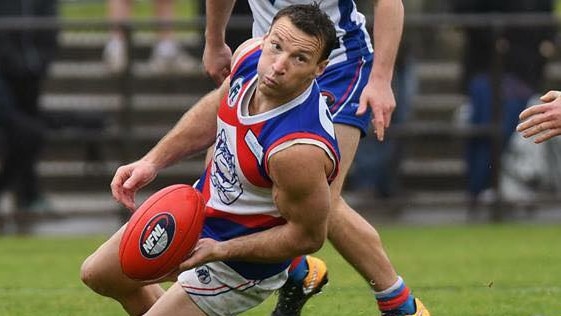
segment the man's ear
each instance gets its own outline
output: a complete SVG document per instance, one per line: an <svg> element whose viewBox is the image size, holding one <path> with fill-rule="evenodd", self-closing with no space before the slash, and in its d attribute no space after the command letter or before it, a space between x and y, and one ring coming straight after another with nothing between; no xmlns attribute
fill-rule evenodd
<svg viewBox="0 0 561 316"><path fill-rule="evenodd" d="M329 59L326 59L318 63L316 71L316 77L318 77L323 74L329 62Z"/></svg>

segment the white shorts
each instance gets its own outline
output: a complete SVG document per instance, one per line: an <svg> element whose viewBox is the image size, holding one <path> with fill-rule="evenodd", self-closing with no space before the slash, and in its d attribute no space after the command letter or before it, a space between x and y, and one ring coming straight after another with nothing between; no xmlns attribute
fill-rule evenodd
<svg viewBox="0 0 561 316"><path fill-rule="evenodd" d="M232 269L227 265L221 262L213 262L200 267L182 272L178 277L178 282L197 305L202 310L208 315L213 316L224 316L237 315L247 310L260 304L274 292L283 286L287 278L288 274L287 269L280 273L266 279L256 280L250 280L245 278Z"/></svg>

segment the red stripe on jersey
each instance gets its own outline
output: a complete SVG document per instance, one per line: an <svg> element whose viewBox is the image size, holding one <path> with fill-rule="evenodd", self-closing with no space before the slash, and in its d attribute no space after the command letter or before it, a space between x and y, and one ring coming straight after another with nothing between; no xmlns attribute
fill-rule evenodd
<svg viewBox="0 0 561 316"><path fill-rule="evenodd" d="M319 141L327 146L331 152L331 153L337 160L335 163L335 169L329 177L328 180L331 181L334 179L338 172L338 164L339 164L337 156L337 152L333 146L326 140L322 137L311 133L302 132L300 133L295 133L289 134L279 139L270 146L265 154L264 159L265 170L268 175L269 172L268 158L272 150L283 143L291 140L300 139L311 139Z"/></svg>
<svg viewBox="0 0 561 316"><path fill-rule="evenodd" d="M227 95L222 98L220 108L219 106L218 113L218 117L223 121L230 125L236 125L238 121L237 114L237 106L230 107L228 104L228 95Z"/></svg>
<svg viewBox="0 0 561 316"><path fill-rule="evenodd" d="M250 81L245 82L239 92L239 96L236 102L230 106L228 103L229 93L222 98L220 106L218 110L218 117L223 121L229 125L233 126L237 126L241 124L238 117L238 109L242 103L242 95L246 93L248 85L252 82Z"/></svg>
<svg viewBox="0 0 561 316"><path fill-rule="evenodd" d="M277 226L282 225L286 223L285 219L281 217L276 217L268 215L257 214L253 215L246 215L234 214L217 210L209 207L207 207L206 218L212 217L224 219L231 221L249 228L265 228Z"/></svg>
<svg viewBox="0 0 561 316"><path fill-rule="evenodd" d="M264 188L272 188L272 182L261 174L259 167L261 163L252 151L246 140L246 135L252 132L256 139L264 126L264 122L258 124L252 125L251 128L243 127L245 128L238 128L236 137L237 139L236 149L240 167L246 179L251 183L256 186ZM259 151L259 148L254 149Z"/></svg>

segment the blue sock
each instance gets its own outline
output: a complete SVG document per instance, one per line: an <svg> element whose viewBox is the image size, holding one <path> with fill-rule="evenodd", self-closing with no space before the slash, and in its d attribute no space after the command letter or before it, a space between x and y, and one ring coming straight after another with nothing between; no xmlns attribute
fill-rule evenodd
<svg viewBox="0 0 561 316"><path fill-rule="evenodd" d="M292 262L288 272L288 277L293 281L299 282L303 282L303 281L307 275L309 269L308 266L307 261L305 256L301 256L299 257L294 259Z"/></svg>

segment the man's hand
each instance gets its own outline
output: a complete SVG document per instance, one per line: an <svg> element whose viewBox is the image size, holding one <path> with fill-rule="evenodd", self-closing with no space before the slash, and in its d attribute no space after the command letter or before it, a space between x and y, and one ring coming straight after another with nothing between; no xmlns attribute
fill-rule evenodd
<svg viewBox="0 0 561 316"><path fill-rule="evenodd" d="M114 176L111 183L112 196L119 202L132 211L136 210L135 201L135 193L140 189L152 181L157 176L157 168L152 164L142 160L140 160L133 163L119 167Z"/></svg>
<svg viewBox="0 0 561 316"><path fill-rule="evenodd" d="M524 121L518 125L516 129L519 132L526 138L538 135L534 140L534 143L541 143L561 134L561 91L549 91L539 99L544 103L531 106L523 111L519 116L520 120Z"/></svg>
<svg viewBox="0 0 561 316"><path fill-rule="evenodd" d="M231 71L230 67L232 56L232 52L229 46L225 44L221 45L223 46L214 47L210 45L205 45L203 56L203 62L205 70L210 77L219 85L227 78Z"/></svg>
<svg viewBox="0 0 561 316"><path fill-rule="evenodd" d="M206 263L211 262L223 260L223 258L220 258L217 254L217 250L219 245L218 241L208 238L201 238L198 242L190 256L187 260L180 264L179 269L181 271L185 271L202 265Z"/></svg>
<svg viewBox="0 0 561 316"><path fill-rule="evenodd" d="M373 124L375 133L379 141L384 141L385 129L389 127L390 125L392 114L396 106L395 98L392 90L391 83L386 80L379 80L371 78L365 87L360 97L360 104L356 114L359 115L363 115L366 111L369 105L373 113L372 125Z"/></svg>

